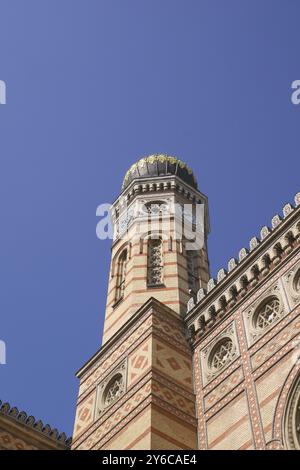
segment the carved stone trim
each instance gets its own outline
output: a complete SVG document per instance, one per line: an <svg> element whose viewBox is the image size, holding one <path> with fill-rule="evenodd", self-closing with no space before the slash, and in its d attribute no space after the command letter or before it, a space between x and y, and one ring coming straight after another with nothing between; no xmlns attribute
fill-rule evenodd
<svg viewBox="0 0 300 470"><path fill-rule="evenodd" d="M253 302L243 314L246 333L248 343L249 347L253 344L282 318L289 310L285 297L282 285L280 279L265 291ZM268 303L274 301L275 298L279 301L273 315L275 319L263 328L259 324L257 320L258 317Z"/></svg>
<svg viewBox="0 0 300 470"><path fill-rule="evenodd" d="M206 386L209 382L213 380L227 368L239 355L239 348L237 338L235 322L232 322L210 343L200 352L200 362L202 371L203 385ZM214 359L218 353L221 359L220 361L220 367L216 367Z"/></svg>
<svg viewBox="0 0 300 470"><path fill-rule="evenodd" d="M300 301L300 262L297 262L283 277L283 281L290 305L291 308L295 307Z"/></svg>
<svg viewBox="0 0 300 470"><path fill-rule="evenodd" d="M97 389L96 411L95 415L95 419L99 418L101 414L113 405L126 392L127 384L127 359L126 359L117 366L107 377L98 384Z"/></svg>

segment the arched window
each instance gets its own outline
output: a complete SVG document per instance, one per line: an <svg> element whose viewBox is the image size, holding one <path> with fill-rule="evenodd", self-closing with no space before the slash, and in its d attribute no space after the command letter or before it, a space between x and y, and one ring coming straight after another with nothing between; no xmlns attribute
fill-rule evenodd
<svg viewBox="0 0 300 470"><path fill-rule="evenodd" d="M293 286L295 291L298 293L300 292L300 268L297 272L295 277L294 280Z"/></svg>
<svg viewBox="0 0 300 470"><path fill-rule="evenodd" d="M118 373L112 378L105 389L103 393L103 406L106 407L110 406L113 403L123 394L124 390L124 378L122 374Z"/></svg>
<svg viewBox="0 0 300 470"><path fill-rule="evenodd" d="M159 286L163 284L163 244L161 238L157 239L149 239L148 244L148 251L147 274L147 283L149 287Z"/></svg>
<svg viewBox="0 0 300 470"><path fill-rule="evenodd" d="M212 372L216 372L221 370L228 364L230 363L235 356L235 348L233 342L231 338L224 338L218 342L214 348L213 348L209 357L208 364Z"/></svg>
<svg viewBox="0 0 300 470"><path fill-rule="evenodd" d="M285 438L288 449L295 450L300 450L300 376L298 376L298 380L296 381L295 385L292 390L289 397L287 409L285 415Z"/></svg>
<svg viewBox="0 0 300 470"><path fill-rule="evenodd" d="M126 270L127 256L127 249L125 249L121 254L119 257L118 261L117 274L116 295L115 301L117 302L122 299L124 295L125 283Z"/></svg>
<svg viewBox="0 0 300 470"><path fill-rule="evenodd" d="M188 280L188 286L190 290L194 293L199 289L199 283L198 266L197 251L193 250L191 251L186 251L187 268Z"/></svg>
<svg viewBox="0 0 300 470"><path fill-rule="evenodd" d="M263 302L258 308L254 315L253 319L255 328L260 329L264 329L268 327L280 317L282 313L282 310L280 300L276 296L272 296Z"/></svg>

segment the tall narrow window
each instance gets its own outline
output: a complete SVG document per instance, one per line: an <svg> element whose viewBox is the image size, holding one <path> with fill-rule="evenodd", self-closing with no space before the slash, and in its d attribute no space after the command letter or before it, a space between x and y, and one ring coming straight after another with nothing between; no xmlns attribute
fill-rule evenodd
<svg viewBox="0 0 300 470"><path fill-rule="evenodd" d="M163 244L161 239L150 239L148 243L148 253L147 280L148 286L157 286L163 284Z"/></svg>
<svg viewBox="0 0 300 470"><path fill-rule="evenodd" d="M194 293L199 289L198 265L197 254L197 252L193 250L194 251L186 251L187 266L188 280L188 285L190 290Z"/></svg>
<svg viewBox="0 0 300 470"><path fill-rule="evenodd" d="M125 249L121 254L118 261L117 281L116 290L116 302L117 302L122 299L124 295L125 283L126 270L127 254L127 249Z"/></svg>

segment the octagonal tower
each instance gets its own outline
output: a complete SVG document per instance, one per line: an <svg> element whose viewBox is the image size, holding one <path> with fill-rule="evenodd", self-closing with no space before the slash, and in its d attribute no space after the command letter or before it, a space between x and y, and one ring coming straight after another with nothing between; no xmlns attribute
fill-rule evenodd
<svg viewBox="0 0 300 470"><path fill-rule="evenodd" d="M197 445L197 427L193 381L192 352L183 318L188 300L201 287L205 287L209 279L209 270L207 252L207 237L209 230L207 199L199 190L192 170L181 160L167 155L155 154L141 159L130 168L125 176L120 195L112 207L111 214L114 226L114 232L102 347L78 373L80 386L73 441L73 449L194 449Z"/></svg>

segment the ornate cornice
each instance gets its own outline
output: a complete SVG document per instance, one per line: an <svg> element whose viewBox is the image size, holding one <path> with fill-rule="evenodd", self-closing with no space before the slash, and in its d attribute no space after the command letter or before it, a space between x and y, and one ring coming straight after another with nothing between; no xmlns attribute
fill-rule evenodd
<svg viewBox="0 0 300 470"><path fill-rule="evenodd" d="M185 319L190 328L190 332L193 337L197 331L201 336L214 326L218 319L228 315L230 311L238 305L250 291L265 279L268 274L276 268L293 252L299 247L300 235L300 225L299 221L300 209L300 192L295 195L295 207L287 203L283 208L283 219L277 214L272 219L272 228L265 226L260 230L260 240L256 237L251 238L248 251L245 247L239 253L239 262L234 258L229 259L228 271L223 268L218 271L217 280L210 278L206 290L202 288L198 291L197 296L190 299L187 306L187 313Z"/></svg>
<svg viewBox="0 0 300 470"><path fill-rule="evenodd" d="M36 420L34 416L28 414L24 411L19 411L17 407L11 407L8 402L3 403L0 399L0 415L7 417L11 419L17 423L19 423L45 437L51 440L68 449L71 445L71 437L67 438L66 434L63 432L61 433L56 429L51 428L49 424L44 425L41 420Z"/></svg>

